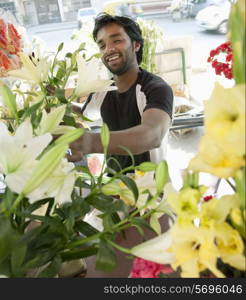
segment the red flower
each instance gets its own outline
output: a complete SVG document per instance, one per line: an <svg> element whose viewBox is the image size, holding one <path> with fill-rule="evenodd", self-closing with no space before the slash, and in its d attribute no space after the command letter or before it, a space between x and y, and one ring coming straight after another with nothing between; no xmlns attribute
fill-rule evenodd
<svg viewBox="0 0 246 300"><path fill-rule="evenodd" d="M3 19L0 19L0 77L5 76L6 76L8 71L14 69L19 68L20 66L20 61L18 55L21 49L21 38L13 24L6 23Z"/></svg>
<svg viewBox="0 0 246 300"><path fill-rule="evenodd" d="M217 47L217 48L210 51L210 55L207 60L215 70L216 75L219 75L223 74L226 78L231 79L232 79L233 75L232 74L232 61L233 57L231 44L230 42L226 42ZM222 53L224 54L224 61L218 61L218 59L222 57L217 58L217 56Z"/></svg>
<svg viewBox="0 0 246 300"><path fill-rule="evenodd" d="M0 19L0 48L1 48L7 51L11 54L16 54L20 51L21 45L21 38L13 24L5 23L3 19Z"/></svg>
<svg viewBox="0 0 246 300"><path fill-rule="evenodd" d="M130 273L130 277L133 278L158 278L160 274L160 273L169 274L173 272L173 269L167 265L161 264L160 264L146 260L139 258L135 258L133 262L133 265Z"/></svg>

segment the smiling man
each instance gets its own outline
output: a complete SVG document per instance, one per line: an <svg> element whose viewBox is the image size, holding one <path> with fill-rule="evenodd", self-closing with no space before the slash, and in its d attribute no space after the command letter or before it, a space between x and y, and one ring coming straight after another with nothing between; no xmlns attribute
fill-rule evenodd
<svg viewBox="0 0 246 300"><path fill-rule="evenodd" d="M110 142L108 152L110 156L116 158L118 165L113 159L109 161L108 165L115 170L127 167L132 164L131 158L124 148L129 149L134 156L135 166L146 161L153 161L157 162L165 158L162 151L155 151L162 148L162 142L168 131L171 123L173 104L173 94L171 89L167 83L159 77L140 68L142 57L144 43L139 26L136 22L127 17L119 16L113 16L103 13L96 18L93 32L93 36L99 48L102 55L102 60L104 64L113 75L117 90L106 92L94 93L89 96L82 109L81 113L88 117L89 111L97 109L100 113L103 122L108 125L110 132ZM70 161L80 161L84 154L95 153L103 153L103 148L100 139L100 133L86 132L81 138L71 144L72 155Z"/></svg>

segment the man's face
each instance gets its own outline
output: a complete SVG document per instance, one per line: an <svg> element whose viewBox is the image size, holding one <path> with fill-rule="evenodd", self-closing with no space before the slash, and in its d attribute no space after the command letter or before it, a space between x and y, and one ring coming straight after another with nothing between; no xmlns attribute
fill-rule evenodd
<svg viewBox="0 0 246 300"><path fill-rule="evenodd" d="M112 73L116 75L120 75L124 73L132 66L136 63L136 52L140 46L136 41L132 42L130 38L125 31L123 27L115 23L111 23L101 28L98 32L96 41L102 54L102 60L104 64Z"/></svg>

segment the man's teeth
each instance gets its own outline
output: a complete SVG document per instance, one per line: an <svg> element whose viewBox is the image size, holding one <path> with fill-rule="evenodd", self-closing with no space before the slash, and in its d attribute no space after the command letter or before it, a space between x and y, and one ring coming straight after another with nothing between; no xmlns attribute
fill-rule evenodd
<svg viewBox="0 0 246 300"><path fill-rule="evenodd" d="M108 60L109 61L111 61L119 58L119 55L113 55L115 56L111 56Z"/></svg>

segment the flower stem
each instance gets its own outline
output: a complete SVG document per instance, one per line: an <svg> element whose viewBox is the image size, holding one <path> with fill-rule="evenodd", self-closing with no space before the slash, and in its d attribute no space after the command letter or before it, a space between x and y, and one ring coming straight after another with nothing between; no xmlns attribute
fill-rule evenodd
<svg viewBox="0 0 246 300"><path fill-rule="evenodd" d="M15 200L11 209L11 212L13 212L13 211L19 204L24 197L24 194L22 193L20 194L19 194L16 200Z"/></svg>
<svg viewBox="0 0 246 300"><path fill-rule="evenodd" d="M132 254L130 249L123 247L117 244L110 240L108 240L109 245L110 244L117 249L123 252L128 254Z"/></svg>

